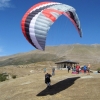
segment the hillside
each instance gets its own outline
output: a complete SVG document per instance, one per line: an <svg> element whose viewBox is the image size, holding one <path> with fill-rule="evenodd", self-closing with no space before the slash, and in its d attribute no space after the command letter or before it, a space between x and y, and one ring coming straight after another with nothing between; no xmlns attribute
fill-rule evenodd
<svg viewBox="0 0 100 100"><path fill-rule="evenodd" d="M95 72L91 73L90 74L90 75L82 73L80 74L72 74L70 69L70 73L67 72L67 70L57 70L56 68L55 74L56 72L55 76L52 76L51 79L51 83L52 87L49 89L46 88L46 84L44 82L44 75L43 68L47 68L47 72L51 73L52 69L52 66L55 66L55 62L63 60L67 60L78 61L80 64L81 65L89 63L91 64L91 69L97 70L95 69L100 68L100 53L99 48L100 50L100 45L84 45L76 44L74 45L70 45L52 46L48 46L45 51L42 51L36 50L24 53L18 54L13 55L4 57L0 57L0 73L6 73L10 75L9 79L0 83L0 100L54 100L100 100L100 84L99 86L100 80L100 74ZM18 76L14 79L10 76L14 75Z"/></svg>
<svg viewBox="0 0 100 100"><path fill-rule="evenodd" d="M67 60L77 61L81 63L79 64L85 64L90 63L94 66L96 66L96 68L99 67L100 61L100 45L97 44L93 45L85 45L75 44L73 45L68 45L52 46L47 46L45 50L46 51L42 51L36 50L24 53L12 55L10 56L0 57L0 66L18 65L24 65L28 64L41 62L50 61L53 63L58 62L56 61Z"/></svg>
<svg viewBox="0 0 100 100"><path fill-rule="evenodd" d="M46 88L46 84L44 82L44 73L42 72L37 73L33 73L33 74L18 78L9 80L4 82L1 82L0 85L0 100L100 100L100 74L95 74L91 73L90 75L85 74L73 75L69 73L69 75L66 71L60 70L56 70L56 75L52 77L51 78L51 83L52 87L49 89Z"/></svg>

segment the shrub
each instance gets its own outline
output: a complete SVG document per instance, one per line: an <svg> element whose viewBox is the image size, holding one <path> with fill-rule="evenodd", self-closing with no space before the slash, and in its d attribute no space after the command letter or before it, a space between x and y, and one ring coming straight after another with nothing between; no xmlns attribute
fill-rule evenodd
<svg viewBox="0 0 100 100"><path fill-rule="evenodd" d="M100 71L100 68L97 68L97 71Z"/></svg>
<svg viewBox="0 0 100 100"><path fill-rule="evenodd" d="M16 75L12 75L12 78L15 79L16 77Z"/></svg>
<svg viewBox="0 0 100 100"><path fill-rule="evenodd" d="M0 74L0 80L1 82L7 80L7 76L3 74Z"/></svg>

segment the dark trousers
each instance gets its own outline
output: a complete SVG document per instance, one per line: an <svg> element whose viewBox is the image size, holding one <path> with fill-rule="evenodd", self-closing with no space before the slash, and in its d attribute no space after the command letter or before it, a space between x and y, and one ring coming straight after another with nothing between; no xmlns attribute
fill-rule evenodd
<svg viewBox="0 0 100 100"><path fill-rule="evenodd" d="M86 70L84 70L84 73L86 73Z"/></svg>

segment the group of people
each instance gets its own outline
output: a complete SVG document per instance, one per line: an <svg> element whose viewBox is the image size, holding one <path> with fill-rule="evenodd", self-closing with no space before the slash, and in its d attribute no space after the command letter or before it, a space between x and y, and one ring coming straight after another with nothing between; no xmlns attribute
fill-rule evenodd
<svg viewBox="0 0 100 100"><path fill-rule="evenodd" d="M74 72L78 74L82 71L85 73L88 71L89 75L90 73L90 64L87 66L85 65L82 67L81 68L79 64L75 65L77 66L71 67L69 66L67 67L68 71L69 74L69 71L72 67L72 73L74 73ZM51 81L50 76L51 78L54 74L55 76L55 68L52 68L52 74L51 74L47 72L46 72L46 68L44 68L44 73L47 73L45 75L45 83L47 84L47 88L48 87L52 86L50 85Z"/></svg>
<svg viewBox="0 0 100 100"><path fill-rule="evenodd" d="M86 73L87 71L90 75L90 63L87 67L87 65L85 65L82 67L81 68L79 64L73 67L72 68L72 73L76 72L77 74L82 73Z"/></svg>

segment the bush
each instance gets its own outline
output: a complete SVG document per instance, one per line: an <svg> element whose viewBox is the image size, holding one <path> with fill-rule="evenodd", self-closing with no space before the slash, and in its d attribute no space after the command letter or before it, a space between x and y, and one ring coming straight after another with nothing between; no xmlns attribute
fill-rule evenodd
<svg viewBox="0 0 100 100"><path fill-rule="evenodd" d="M16 77L16 75L12 75L12 78L15 79Z"/></svg>
<svg viewBox="0 0 100 100"><path fill-rule="evenodd" d="M3 74L0 74L0 80L1 82L7 80L7 76Z"/></svg>
<svg viewBox="0 0 100 100"><path fill-rule="evenodd" d="M100 71L100 68L97 68L97 71Z"/></svg>

